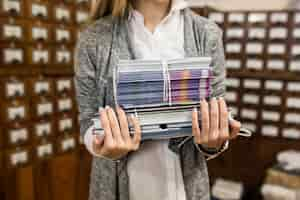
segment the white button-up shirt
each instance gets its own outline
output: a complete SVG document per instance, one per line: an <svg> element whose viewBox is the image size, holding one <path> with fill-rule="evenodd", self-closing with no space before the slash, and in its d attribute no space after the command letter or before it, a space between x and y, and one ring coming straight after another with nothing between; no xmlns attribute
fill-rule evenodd
<svg viewBox="0 0 300 200"><path fill-rule="evenodd" d="M179 156L173 152L168 148L169 140L161 140L159 141L148 141L143 143L138 151L133 153L129 158L128 162L129 188L130 200L185 200L186 198ZM184 57L184 21L183 16L180 10L186 7L186 2L182 0L173 0L170 12L156 27L152 34L144 25L144 17L137 11L132 11L132 16L130 20L130 29L132 36L133 47L135 55L137 59L175 59Z"/></svg>
<svg viewBox="0 0 300 200"><path fill-rule="evenodd" d="M180 163L179 156L173 152L168 148L169 140L160 140L156 141L146 141L141 145L139 150L131 154L128 160L127 168L129 179L129 190L130 200L186 200L186 196L185 191ZM134 52L137 59L175 59L184 57L184 18L181 10L187 7L186 0L172 0L171 8L169 13L155 29L153 33L148 30L144 24L144 18L142 14L135 10L132 11L129 20L130 27L129 30L132 36L132 40ZM92 149L92 126L86 133L84 140L88 150L95 155Z"/></svg>

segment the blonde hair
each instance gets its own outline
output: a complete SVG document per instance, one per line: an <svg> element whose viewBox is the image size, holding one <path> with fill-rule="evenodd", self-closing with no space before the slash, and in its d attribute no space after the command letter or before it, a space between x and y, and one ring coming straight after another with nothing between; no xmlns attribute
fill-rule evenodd
<svg viewBox="0 0 300 200"><path fill-rule="evenodd" d="M119 16L124 16L126 12L126 10L130 8L130 0L92 0L91 4L90 15L90 21L94 21L102 17L108 16L111 15L116 17Z"/></svg>

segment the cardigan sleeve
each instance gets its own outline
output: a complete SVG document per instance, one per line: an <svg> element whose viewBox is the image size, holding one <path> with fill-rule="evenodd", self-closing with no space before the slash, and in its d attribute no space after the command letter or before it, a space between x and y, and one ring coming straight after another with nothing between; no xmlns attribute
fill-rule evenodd
<svg viewBox="0 0 300 200"><path fill-rule="evenodd" d="M213 22L209 22L207 25L205 35L206 33L206 41L207 39L206 47L207 53L212 59L213 74L212 93L212 97L225 97L226 87L225 81L226 77L226 65L224 52L223 41L223 34L221 29ZM229 141L226 141L220 149L216 149L212 152L211 149L207 149L201 145L195 144L197 148L206 158L208 160L215 158L228 149Z"/></svg>
<svg viewBox="0 0 300 200"><path fill-rule="evenodd" d="M98 93L96 75L96 64L97 60L96 51L96 38L91 31L85 31L80 34L79 40L76 45L74 63L74 77L76 96L79 112L79 116L80 132L82 136L84 136L89 127L93 124L91 119L98 113L98 109L103 103L103 98L98 98Z"/></svg>
<svg viewBox="0 0 300 200"><path fill-rule="evenodd" d="M223 33L221 29L215 24L213 22L212 28L209 28L207 32L207 46L209 53L212 58L213 76L214 76L212 84L212 97L225 97L226 87L225 81L226 77L226 64L224 51L223 42Z"/></svg>

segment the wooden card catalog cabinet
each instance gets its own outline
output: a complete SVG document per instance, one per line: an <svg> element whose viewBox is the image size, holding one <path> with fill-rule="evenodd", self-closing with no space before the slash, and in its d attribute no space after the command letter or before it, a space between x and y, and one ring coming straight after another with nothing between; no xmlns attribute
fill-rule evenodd
<svg viewBox="0 0 300 200"><path fill-rule="evenodd" d="M265 40L266 36L267 29L264 27L257 27L253 26L248 28L248 40L252 40L263 41Z"/></svg>
<svg viewBox="0 0 300 200"><path fill-rule="evenodd" d="M287 50L286 45L285 43L279 43L275 42L273 43L269 43L267 50L267 54L269 55L280 56L284 56Z"/></svg>
<svg viewBox="0 0 300 200"><path fill-rule="evenodd" d="M77 5L77 6L84 7L86 6L87 8L89 5L89 0L75 0L75 1Z"/></svg>
<svg viewBox="0 0 300 200"><path fill-rule="evenodd" d="M37 46L29 47L28 50L28 54L30 55L29 60L30 58L29 63L32 65L46 65L50 64L51 59L50 56L51 50L47 47L45 45L39 44Z"/></svg>
<svg viewBox="0 0 300 200"><path fill-rule="evenodd" d="M244 25L246 21L246 17L245 13L239 12L230 12L232 13L228 13L227 20L228 24L236 26L244 26Z"/></svg>
<svg viewBox="0 0 300 200"><path fill-rule="evenodd" d="M12 78L5 78L0 81L3 88L2 92L5 99L12 99L21 98L25 98L28 93L27 94L26 87L26 82L24 79L20 79L15 77L10 77Z"/></svg>
<svg viewBox="0 0 300 200"><path fill-rule="evenodd" d="M241 117L242 119L254 121L257 120L258 114L256 109L244 108L241 110Z"/></svg>
<svg viewBox="0 0 300 200"><path fill-rule="evenodd" d="M85 199L89 196L89 192L90 174L91 168L92 156L89 154L84 146L80 146L79 149L80 160L79 165L78 173L77 186L76 192L79 199Z"/></svg>
<svg viewBox="0 0 300 200"><path fill-rule="evenodd" d="M294 27L292 31L292 41L297 42L299 42L300 40L300 27Z"/></svg>
<svg viewBox="0 0 300 200"><path fill-rule="evenodd" d="M68 6L70 7L75 4L76 4L76 0L63 0L63 3ZM56 0L56 1L61 3L61 1L60 0Z"/></svg>
<svg viewBox="0 0 300 200"><path fill-rule="evenodd" d="M16 147L21 145L28 144L30 143L31 135L31 131L28 125L24 124L16 123L7 128L6 130L5 128L5 133L6 147L12 148L10 147Z"/></svg>
<svg viewBox="0 0 300 200"><path fill-rule="evenodd" d="M275 124L275 125L279 123L280 117L280 112L277 110L278 111L274 110L262 110L262 117L263 123L265 122Z"/></svg>
<svg viewBox="0 0 300 200"><path fill-rule="evenodd" d="M228 89L237 90L239 87L240 89L240 79L236 78L228 77L226 80L226 86Z"/></svg>
<svg viewBox="0 0 300 200"><path fill-rule="evenodd" d="M71 28L61 27L59 27L55 29L55 42L58 43L64 42L69 43L73 41L72 30Z"/></svg>
<svg viewBox="0 0 300 200"><path fill-rule="evenodd" d="M264 60L261 58L247 58L246 63L246 67L247 69L256 70L263 70L264 64Z"/></svg>
<svg viewBox="0 0 300 200"><path fill-rule="evenodd" d="M249 104L258 105L259 103L260 98L259 97L257 94L253 93L254 94L248 93L246 95L245 93L242 97L242 102L245 104Z"/></svg>
<svg viewBox="0 0 300 200"><path fill-rule="evenodd" d="M24 1L22 0L2 0L0 4L0 15L7 16L7 15L18 16L24 16Z"/></svg>
<svg viewBox="0 0 300 200"><path fill-rule="evenodd" d="M259 12L252 12L248 14L248 23L251 25L266 25L267 23L267 13Z"/></svg>
<svg viewBox="0 0 300 200"><path fill-rule="evenodd" d="M226 98L226 102L230 103L228 104L232 103L233 103L233 104L237 102L238 97L238 93L235 91L227 91L226 93L225 100Z"/></svg>
<svg viewBox="0 0 300 200"><path fill-rule="evenodd" d="M40 141L46 138L47 139L52 137L53 136L54 136L55 129L55 125L53 120L49 119L51 120L45 119L47 120L40 120L36 121L33 125L33 136L35 140L36 141Z"/></svg>
<svg viewBox="0 0 300 200"><path fill-rule="evenodd" d="M265 95L263 98L263 103L264 107L272 107L272 108L276 107L280 107L282 103L282 100L280 96L274 95Z"/></svg>
<svg viewBox="0 0 300 200"><path fill-rule="evenodd" d="M229 40L235 39L238 40L242 40L244 38L245 34L245 29L242 27L234 27L230 28L227 28L226 31L225 36L226 34L226 39Z"/></svg>
<svg viewBox="0 0 300 200"><path fill-rule="evenodd" d="M296 26L300 25L300 12L298 11L297 11L293 13L294 17L293 15L293 25L297 25Z"/></svg>
<svg viewBox="0 0 300 200"><path fill-rule="evenodd" d="M78 143L81 145L85 144L84 143L84 139L82 135L78 134Z"/></svg>
<svg viewBox="0 0 300 200"><path fill-rule="evenodd" d="M299 94L300 92L300 80L298 81L289 81L287 84L287 89L288 93L292 95L293 94L297 94L295 93Z"/></svg>
<svg viewBox="0 0 300 200"><path fill-rule="evenodd" d="M4 148L4 142L5 144L4 137L5 139L4 135L4 131L2 126L0 126L0 155ZM1 166L0 168L1 170ZM0 173L1 175L1 171ZM0 159L1 160L1 157ZM0 162L1 164L1 161Z"/></svg>
<svg viewBox="0 0 300 200"><path fill-rule="evenodd" d="M77 109L75 109L75 105L73 99L73 97L64 96L66 97L58 98L57 101L57 111L58 113L69 112L73 112Z"/></svg>
<svg viewBox="0 0 300 200"><path fill-rule="evenodd" d="M34 119L38 119L47 118L55 113L54 103L53 102L52 98L40 97L38 98L36 98L33 102L33 110L32 114Z"/></svg>
<svg viewBox="0 0 300 200"><path fill-rule="evenodd" d="M40 77L30 78L29 83L30 81L30 92L31 96L35 97L42 96L47 96L49 97L54 96L54 87L53 82L50 78L46 78L42 76Z"/></svg>
<svg viewBox="0 0 300 200"><path fill-rule="evenodd" d="M65 46L60 46L62 47L57 47L55 50L55 64L60 65L72 65L73 52L73 48L68 48Z"/></svg>
<svg viewBox="0 0 300 200"><path fill-rule="evenodd" d="M60 78L55 80L56 84L56 95L63 95L68 94L70 96L74 94L74 88L73 79L71 78L67 78L67 77L65 78Z"/></svg>
<svg viewBox="0 0 300 200"><path fill-rule="evenodd" d="M239 58L232 57L228 57L226 60L226 68L229 69L236 70L240 70L242 66L242 60Z"/></svg>
<svg viewBox="0 0 300 200"><path fill-rule="evenodd" d="M300 58L300 43L295 43L297 44L293 44L291 47L291 56L295 58Z"/></svg>
<svg viewBox="0 0 300 200"><path fill-rule="evenodd" d="M48 1L29 0L32 2L28 3L29 11L29 13L32 18L36 18L45 20L49 20L50 19L49 14L49 3L46 2Z"/></svg>
<svg viewBox="0 0 300 200"><path fill-rule="evenodd" d="M79 162L78 158L78 154L74 152L69 152L71 153L62 154L57 156L53 159L51 161L49 174L52 175L47 180L51 185L50 184L51 192L51 200L61 200L59 199L67 200L71 200L78 199L77 193L74 191L77 191L78 178L78 174L77 174L79 170L78 167L79 167L78 162Z"/></svg>
<svg viewBox="0 0 300 200"><path fill-rule="evenodd" d="M299 140L300 138L300 129L291 127L285 127L284 129L283 127L282 136L283 138L295 140Z"/></svg>
<svg viewBox="0 0 300 200"><path fill-rule="evenodd" d="M24 65L25 63L25 50L23 46L21 47L20 45L16 45L10 44L12 45L0 45L1 56L0 59L2 66L17 65Z"/></svg>
<svg viewBox="0 0 300 200"><path fill-rule="evenodd" d="M294 126L300 124L300 113L298 112L292 111L294 112L290 111L292 112L286 112L284 118L284 122L289 125Z"/></svg>
<svg viewBox="0 0 300 200"><path fill-rule="evenodd" d="M225 23L225 14L221 12L210 12L208 18L212 20L216 23L221 26Z"/></svg>
<svg viewBox="0 0 300 200"><path fill-rule="evenodd" d="M48 42L52 40L50 33L51 28L49 24L43 23L39 21L37 22L32 22L29 27L29 32L30 36L29 38L31 42Z"/></svg>
<svg viewBox="0 0 300 200"><path fill-rule="evenodd" d="M70 132L74 131L75 126L75 122L73 116L69 114L63 114L62 116L60 115L57 119L57 130L59 134L64 133L72 133Z"/></svg>
<svg viewBox="0 0 300 200"><path fill-rule="evenodd" d="M272 70L277 70L284 71L286 68L286 63L284 59L276 58L269 58L266 63L266 68Z"/></svg>
<svg viewBox="0 0 300 200"><path fill-rule="evenodd" d="M2 105L2 116L3 122L8 123L13 123L23 121L25 121L29 119L29 109L28 102L23 100L15 100L8 102L4 102Z"/></svg>
<svg viewBox="0 0 300 200"><path fill-rule="evenodd" d="M6 152L6 157L5 162L8 168L15 168L27 165L31 163L32 159L31 149L28 147L26 148L17 148L14 150L10 150Z"/></svg>
<svg viewBox="0 0 300 200"><path fill-rule="evenodd" d="M75 121L75 131L79 136L80 134L80 117L77 106L75 106L75 111L77 112L74 113Z"/></svg>
<svg viewBox="0 0 300 200"><path fill-rule="evenodd" d="M8 19L0 19L0 41L9 42L24 42L26 39L26 32L24 27L26 27L26 22L22 20L15 20L12 18Z"/></svg>
<svg viewBox="0 0 300 200"><path fill-rule="evenodd" d="M286 12L274 12L270 13L270 24L273 25L277 25L286 26L288 23L289 18L289 14Z"/></svg>
<svg viewBox="0 0 300 200"><path fill-rule="evenodd" d="M76 17L76 22L77 24L81 24L86 23L89 17L89 12L86 10L77 10L76 13L75 19Z"/></svg>
<svg viewBox="0 0 300 200"><path fill-rule="evenodd" d="M289 70L292 72L300 72L300 66L299 68L300 64L300 58L292 58L289 63Z"/></svg>
<svg viewBox="0 0 300 200"><path fill-rule="evenodd" d="M266 80L264 85L265 89L266 90L277 91L281 91L283 88L283 81L281 80Z"/></svg>
<svg viewBox="0 0 300 200"><path fill-rule="evenodd" d="M73 151L77 148L77 142L78 144L76 137L74 136L62 136L64 137L59 137L57 143L57 147L58 153L64 153L68 152Z"/></svg>
<svg viewBox="0 0 300 200"><path fill-rule="evenodd" d="M46 142L46 141L42 143L37 145L36 148L36 158L40 160L49 158L53 156L54 154L54 145L50 142Z"/></svg>
<svg viewBox="0 0 300 200"><path fill-rule="evenodd" d="M54 19L55 19L57 23L71 23L72 21L72 13L71 9L67 6L63 4L59 4L61 5L54 6L53 10L54 14Z"/></svg>
<svg viewBox="0 0 300 200"><path fill-rule="evenodd" d="M269 30L269 39L272 40L286 40L288 37L288 28L286 27L271 27Z"/></svg>
<svg viewBox="0 0 300 200"><path fill-rule="evenodd" d="M244 89L247 90L260 91L261 89L261 85L262 85L260 80L254 79L244 79L243 84Z"/></svg>
<svg viewBox="0 0 300 200"><path fill-rule="evenodd" d="M262 54L263 54L264 50L264 43L260 42L248 42L246 45L245 49L245 53L248 55L252 55L259 56Z"/></svg>
<svg viewBox="0 0 300 200"><path fill-rule="evenodd" d="M238 55L243 52L243 47L242 43L241 43L238 41L234 41L232 42L227 42L225 46L225 48L226 54L230 56L231 55Z"/></svg>
<svg viewBox="0 0 300 200"><path fill-rule="evenodd" d="M261 134L266 137L278 137L279 135L279 130L277 126L275 125L269 125L265 123L264 123L262 127Z"/></svg>
<svg viewBox="0 0 300 200"><path fill-rule="evenodd" d="M0 197L4 198L4 191L3 187L4 189L4 183L2 182L3 178L5 175L4 168L5 170L4 157L4 152L0 151L0 179L1 177L0 182L0 186L2 186L2 189L0 189L0 192L2 192L3 194L2 196L1 193L0 193Z"/></svg>
<svg viewBox="0 0 300 200"><path fill-rule="evenodd" d="M289 96L286 101L286 105L289 110L300 110L300 98L299 96L293 97L295 96Z"/></svg>

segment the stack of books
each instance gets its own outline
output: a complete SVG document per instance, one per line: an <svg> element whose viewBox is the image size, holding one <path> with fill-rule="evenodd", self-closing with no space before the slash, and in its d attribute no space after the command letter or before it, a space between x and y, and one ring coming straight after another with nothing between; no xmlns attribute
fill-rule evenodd
<svg viewBox="0 0 300 200"><path fill-rule="evenodd" d="M186 105L196 103L198 103L201 98L208 98L211 94L211 82L212 74L211 67L209 67L211 60L210 58L187 58L187 59L164 61L122 61L115 70L115 77L114 81L115 85L115 93L117 104L122 106L126 109L133 109L149 107L158 107L172 105Z"/></svg>
<svg viewBox="0 0 300 200"><path fill-rule="evenodd" d="M140 122L142 130L142 140L153 139L167 139L187 136L191 136L192 132L192 111L194 107L199 107L200 100L204 98L208 100L211 96L212 90L211 84L213 76L210 57L196 57L190 58L163 61L159 60L123 60L115 67L113 75L113 85L115 104L123 108L128 115L133 114L137 116ZM94 133L103 134L103 130L98 116L94 117ZM131 132L133 133L132 127L130 127Z"/></svg>

